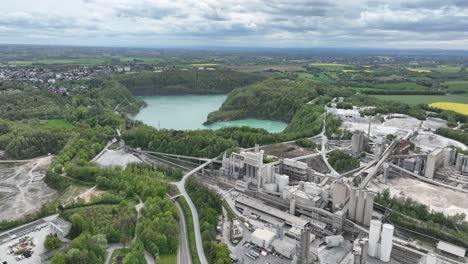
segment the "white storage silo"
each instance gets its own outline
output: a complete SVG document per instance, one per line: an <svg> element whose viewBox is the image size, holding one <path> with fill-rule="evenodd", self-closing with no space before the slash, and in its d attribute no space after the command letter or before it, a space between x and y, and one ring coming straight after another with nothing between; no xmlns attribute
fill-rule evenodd
<svg viewBox="0 0 468 264"><path fill-rule="evenodd" d="M358 190L357 203L356 208L356 212L355 221L358 223L362 224L363 222L364 213L365 201L365 195L366 195L365 191L361 190Z"/></svg>
<svg viewBox="0 0 468 264"><path fill-rule="evenodd" d="M369 237L368 251L368 255L372 257L377 257L378 252L378 248L377 244L380 238L382 224L381 221L377 220L371 220L370 226Z"/></svg>
<svg viewBox="0 0 468 264"><path fill-rule="evenodd" d="M381 261L385 262L389 262L390 260L391 252L393 244L392 245L393 238L394 226L390 224L384 224L382 227L381 240L380 253L380 257Z"/></svg>
<svg viewBox="0 0 468 264"><path fill-rule="evenodd" d="M278 186L279 192L283 192L283 191L289 184L289 176L285 175L281 175L277 174L276 176L276 180L278 184Z"/></svg>

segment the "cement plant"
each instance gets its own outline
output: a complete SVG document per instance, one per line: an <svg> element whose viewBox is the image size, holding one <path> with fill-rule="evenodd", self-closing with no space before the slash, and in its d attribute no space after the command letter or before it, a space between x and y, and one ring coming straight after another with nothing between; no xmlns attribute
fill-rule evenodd
<svg viewBox="0 0 468 264"><path fill-rule="evenodd" d="M433 210L449 214L468 212L468 158L456 149L467 150L465 145L443 138L431 132L439 126L444 126L444 121L436 119L421 122L414 118L400 114L382 115L379 120L367 117L361 117L359 108L355 107L351 110L339 109L334 103L325 110L343 121L342 126L352 131L352 140L329 140L325 135L325 120L321 134L308 139L317 145L317 150L284 158L278 146L282 149L294 148L294 142L287 142L264 146L257 145L253 148L224 154L221 160L197 160L205 163L193 171L206 184L220 193L236 216L236 220L226 228L221 220L217 229L229 228L228 235L219 238L228 244L233 262L246 263L295 263L299 264L320 263L419 263L423 264L442 263L465 263L465 248L425 235L426 239L435 243L436 247L412 238L419 232L395 226L389 218L393 211L375 202L376 194L387 189L394 195L413 198L430 206ZM328 162L327 155L336 149L359 159L359 167L339 174ZM170 162L185 160L195 162L196 158L126 148L147 162ZM273 148L276 156L269 154Z"/></svg>

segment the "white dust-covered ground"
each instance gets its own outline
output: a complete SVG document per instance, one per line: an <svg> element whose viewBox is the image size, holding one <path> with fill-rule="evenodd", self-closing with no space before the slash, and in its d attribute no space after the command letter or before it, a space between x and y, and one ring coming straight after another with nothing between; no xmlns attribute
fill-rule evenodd
<svg viewBox="0 0 468 264"><path fill-rule="evenodd" d="M420 148L424 151L428 151L433 149L442 147L453 146L466 150L468 148L463 143L438 135L428 132L421 132L416 138L415 140L416 146Z"/></svg>
<svg viewBox="0 0 468 264"><path fill-rule="evenodd" d="M440 127L447 127L446 121L436 118L431 118L423 122L415 118L409 116L398 114L399 115L392 114L394 118L386 119L383 123L373 120L370 133L372 137L384 137L390 133L399 137L403 137L412 132L418 129L418 136L412 140L418 148L419 147L424 152L432 150L436 148L441 148L450 146L454 146L463 149L468 149L463 143L435 134L432 132L422 130L427 128L434 130ZM360 130L367 133L368 129L368 124L360 120L360 122L354 122L350 120L347 120L342 123L342 127L351 131Z"/></svg>
<svg viewBox="0 0 468 264"><path fill-rule="evenodd" d="M402 118L396 118L386 119L386 121L382 123L377 121L373 121L371 127L371 132L370 130L371 137L384 137L388 134L393 134L402 137L406 136L408 132L411 132L417 129L421 123L421 121L415 118L403 115L398 115ZM369 125L368 123L360 122L344 121L341 126L351 131L359 130L367 132Z"/></svg>
<svg viewBox="0 0 468 264"><path fill-rule="evenodd" d="M408 197L420 203L425 204L435 211L443 213L447 215L454 215L458 213L465 213L467 216L464 220L468 220L468 194L433 185L410 178L397 177L389 180L388 184L378 183L374 181L369 184L369 189L376 192L381 191L388 188L392 196L403 197Z"/></svg>
<svg viewBox="0 0 468 264"><path fill-rule="evenodd" d="M118 150L106 150L106 152L101 155L96 161L96 163L98 163L100 167L107 167L120 166L124 169L128 164L133 163L138 163L142 161L133 155L128 153L127 154L124 150L120 149Z"/></svg>
<svg viewBox="0 0 468 264"><path fill-rule="evenodd" d="M45 176L47 168L51 161L52 157L48 156L35 159L25 164L4 164L0 165L0 220L11 220L20 218L25 215L32 213L40 209L42 205L56 197L56 191L48 187L43 180Z"/></svg>
<svg viewBox="0 0 468 264"><path fill-rule="evenodd" d="M439 118L432 118L430 117L426 119L428 120L423 121L422 127L426 129L429 129L434 131L439 128L448 128L447 121L444 120Z"/></svg>

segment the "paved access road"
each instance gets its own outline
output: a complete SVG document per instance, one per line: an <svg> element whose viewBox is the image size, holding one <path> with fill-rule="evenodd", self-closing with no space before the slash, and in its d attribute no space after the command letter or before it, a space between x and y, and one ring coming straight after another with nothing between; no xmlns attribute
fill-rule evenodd
<svg viewBox="0 0 468 264"><path fill-rule="evenodd" d="M175 200L174 202L179 214L179 243L177 257L177 263L180 264L192 264L192 261L188 242L187 231L184 213L179 203Z"/></svg>
<svg viewBox="0 0 468 264"><path fill-rule="evenodd" d="M180 193L186 200L190 208L192 215L194 227L195 236L197 251L201 264L208 264L203 248L203 246L200 229L199 218L197 210L190 197L185 189L185 183L188 178L202 169L213 162L216 158L209 160L196 168L185 174L181 181L174 183L178 188Z"/></svg>

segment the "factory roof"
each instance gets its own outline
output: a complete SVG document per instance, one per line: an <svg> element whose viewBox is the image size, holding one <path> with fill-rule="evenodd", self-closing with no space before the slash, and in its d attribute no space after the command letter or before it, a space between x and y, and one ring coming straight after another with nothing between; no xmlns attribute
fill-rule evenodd
<svg viewBox="0 0 468 264"><path fill-rule="evenodd" d="M278 239L275 239L272 243L272 245L275 250L276 251L281 254L288 258L294 255L296 250L296 245L287 241Z"/></svg>
<svg viewBox="0 0 468 264"><path fill-rule="evenodd" d="M268 230L264 229L256 229L252 234L252 236L263 240L266 241L272 241L275 237L275 233L272 232Z"/></svg>
<svg viewBox="0 0 468 264"><path fill-rule="evenodd" d="M437 249L454 255L460 257L464 257L465 255L466 249L449 243L443 241L439 241L437 245Z"/></svg>
<svg viewBox="0 0 468 264"><path fill-rule="evenodd" d="M308 222L308 221L295 216L272 207L265 204L261 201L257 199L250 197L246 197L241 195L236 198L236 202L243 204L247 206L256 210L275 217L285 221L289 225L298 227L303 228Z"/></svg>

